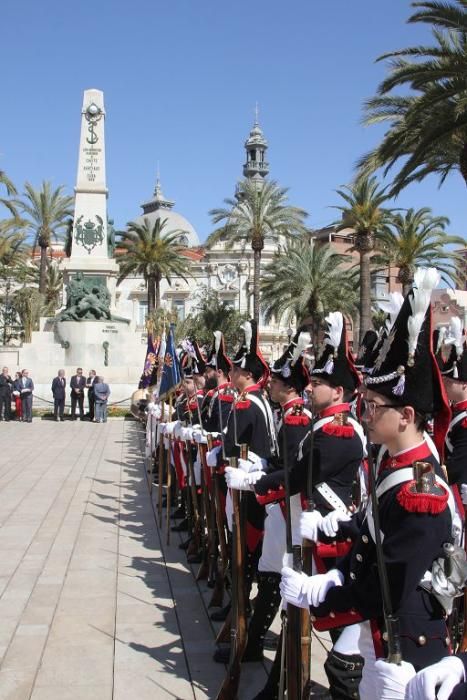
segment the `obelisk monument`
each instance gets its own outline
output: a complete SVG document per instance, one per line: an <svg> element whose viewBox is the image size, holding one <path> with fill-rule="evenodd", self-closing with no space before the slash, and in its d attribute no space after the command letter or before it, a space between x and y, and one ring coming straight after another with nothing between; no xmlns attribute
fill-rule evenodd
<svg viewBox="0 0 467 700"><path fill-rule="evenodd" d="M86 277L92 276L94 280L106 285L111 295L111 308L115 308L115 290L118 265L112 256L112 243L109 239L107 212L107 197L105 157L105 113L103 92L95 89L88 89L84 93L81 115L81 127L77 179L75 190L75 206L71 257L63 262L66 284L75 273L80 272Z"/></svg>

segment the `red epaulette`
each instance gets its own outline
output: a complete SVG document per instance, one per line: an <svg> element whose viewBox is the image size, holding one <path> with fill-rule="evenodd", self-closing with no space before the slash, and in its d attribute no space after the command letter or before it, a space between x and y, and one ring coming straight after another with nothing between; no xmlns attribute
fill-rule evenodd
<svg viewBox="0 0 467 700"><path fill-rule="evenodd" d="M248 409L251 405L251 401L247 399L242 399L238 401L237 401L234 407L238 410Z"/></svg>
<svg viewBox="0 0 467 700"><path fill-rule="evenodd" d="M235 398L233 393L220 393L219 396L221 401L231 403L233 403L234 399Z"/></svg>
<svg viewBox="0 0 467 700"><path fill-rule="evenodd" d="M206 397L210 398L214 395L215 389L212 389L207 392Z"/></svg>
<svg viewBox="0 0 467 700"><path fill-rule="evenodd" d="M447 508L449 495L447 490L442 485L435 483L431 488L429 492L421 492L416 489L416 480L412 480L402 485L397 494L397 500L403 509L409 512L436 515L441 513Z"/></svg>
<svg viewBox="0 0 467 700"><path fill-rule="evenodd" d="M467 428L467 417L463 419L461 423L461 427L463 428Z"/></svg>
<svg viewBox="0 0 467 700"><path fill-rule="evenodd" d="M337 437L350 438L355 435L355 430L352 424L348 422L346 413L336 413L331 422L327 423L322 427L322 431L327 434Z"/></svg>
<svg viewBox="0 0 467 700"><path fill-rule="evenodd" d="M286 425L305 426L309 424L310 420L309 416L304 413L304 405L295 405L291 413L285 416L284 422Z"/></svg>

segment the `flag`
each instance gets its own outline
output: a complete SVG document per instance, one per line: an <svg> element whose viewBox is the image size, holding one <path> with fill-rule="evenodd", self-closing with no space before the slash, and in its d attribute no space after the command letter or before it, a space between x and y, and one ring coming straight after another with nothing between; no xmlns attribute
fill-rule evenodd
<svg viewBox="0 0 467 700"><path fill-rule="evenodd" d="M175 345L173 331L174 325L171 324L167 339L160 387L159 390L159 399L164 400L173 393L174 393L181 383L180 365L175 350Z"/></svg>
<svg viewBox="0 0 467 700"><path fill-rule="evenodd" d="M160 342L157 338L155 341L152 332L148 332L147 347L144 366L138 389L145 389L157 383L157 372L159 361L158 355Z"/></svg>

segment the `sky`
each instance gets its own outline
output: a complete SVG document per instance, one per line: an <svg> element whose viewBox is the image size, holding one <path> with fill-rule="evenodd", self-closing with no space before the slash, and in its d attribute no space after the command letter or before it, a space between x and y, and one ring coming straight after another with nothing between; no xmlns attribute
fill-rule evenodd
<svg viewBox="0 0 467 700"><path fill-rule="evenodd" d="M380 128L362 126L362 103L373 95L387 68L374 60L384 52L429 41L429 28L405 23L411 12L410 0L162 0L42 0L0 0L0 40L2 48L0 131L0 166L21 190L25 180L37 187L46 179L72 193L76 178L83 90L90 88L102 89L105 101L108 210L118 229L142 213L140 205L152 196L159 161L163 193L194 226L202 242L212 230L209 211L233 195L245 158L244 143L254 122L255 103L259 104L259 120L269 144L270 177L289 189L289 202L309 211L308 224L314 228L327 225L339 216L332 206L342 203L335 190L352 180L356 160L378 142ZM467 194L461 176L456 173L439 189L435 176L407 188L396 201L395 207L431 207L434 214L449 216L451 233L466 236Z"/></svg>

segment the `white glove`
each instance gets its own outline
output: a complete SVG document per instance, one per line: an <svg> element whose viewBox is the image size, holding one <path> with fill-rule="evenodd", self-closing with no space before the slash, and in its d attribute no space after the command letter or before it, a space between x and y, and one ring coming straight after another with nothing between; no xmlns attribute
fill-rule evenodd
<svg viewBox="0 0 467 700"><path fill-rule="evenodd" d="M375 679L375 697L381 700L392 700L399 698L402 700L407 697L406 692L407 685L411 679L413 679L416 673L412 664L403 661L399 664L390 663L383 659L378 659L375 663L376 676Z"/></svg>
<svg viewBox="0 0 467 700"><path fill-rule="evenodd" d="M159 434L165 434L165 430L167 423L162 421L158 423L158 426Z"/></svg>
<svg viewBox="0 0 467 700"><path fill-rule="evenodd" d="M291 567L286 566L281 569L281 578L280 589L282 597L287 603L290 603L298 607L306 609L309 607L308 601L302 591L302 587L306 584L308 577L302 572L295 572Z"/></svg>
<svg viewBox="0 0 467 700"><path fill-rule="evenodd" d="M299 529L301 538L316 542L318 539L318 529L323 519L323 517L317 509L310 512L301 512Z"/></svg>
<svg viewBox="0 0 467 700"><path fill-rule="evenodd" d="M182 439L182 431L184 427L181 421L177 421L174 423L173 434L174 438L180 440Z"/></svg>
<svg viewBox="0 0 467 700"><path fill-rule="evenodd" d="M177 425L180 425L180 421L172 421L174 422L169 422L165 424L164 434L170 436L174 434L175 429Z"/></svg>
<svg viewBox="0 0 467 700"><path fill-rule="evenodd" d="M303 576L299 593L303 598L297 597L294 588L292 588L292 596L298 600L302 600L302 604L298 604L298 607L306 607L311 606L316 607L324 601L329 590L334 587L342 585L344 579L342 573L337 569L332 569L325 574L319 574L312 576L301 575ZM297 603L288 598L288 588L284 586L283 596L287 601L297 605ZM296 577L296 573L284 566L282 571L283 581L284 579L284 571L290 578L290 570ZM294 586L299 583L296 579Z"/></svg>
<svg viewBox="0 0 467 700"><path fill-rule="evenodd" d="M198 444L207 444L207 440L205 431L201 429L197 428L198 429L194 429L192 435L192 439Z"/></svg>
<svg viewBox="0 0 467 700"><path fill-rule="evenodd" d="M247 474L239 468L226 467L225 472L225 476L228 488L232 488L238 490L246 490L251 491L254 484L263 476L263 472L256 471Z"/></svg>
<svg viewBox="0 0 467 700"><path fill-rule="evenodd" d="M461 498L463 505L467 505L467 484L461 484Z"/></svg>
<svg viewBox="0 0 467 700"><path fill-rule="evenodd" d="M407 700L448 700L455 686L465 680L464 666L461 660L455 656L447 656L437 663L427 667L418 672L408 683L405 696Z"/></svg>
<svg viewBox="0 0 467 700"><path fill-rule="evenodd" d="M339 529L339 522L348 522L351 518L350 514L335 510L327 514L323 519L320 525L320 528L325 535L330 538L335 537Z"/></svg>
<svg viewBox="0 0 467 700"><path fill-rule="evenodd" d="M249 459L238 458L238 468L245 473L257 471L262 471L260 463L250 461Z"/></svg>
<svg viewBox="0 0 467 700"><path fill-rule="evenodd" d="M190 443L192 439L192 435L193 431L191 427L182 427L180 431L180 439L183 441L190 441Z"/></svg>
<svg viewBox="0 0 467 700"><path fill-rule="evenodd" d="M221 449L221 446L216 446L218 447L214 447L211 451L207 451L206 456L206 460L207 466L213 468L217 467L217 456Z"/></svg>
<svg viewBox="0 0 467 700"><path fill-rule="evenodd" d="M249 472L254 471L263 470L267 465L267 460L260 457L255 453L249 449L248 454L248 462L250 462L250 466L248 470Z"/></svg>

